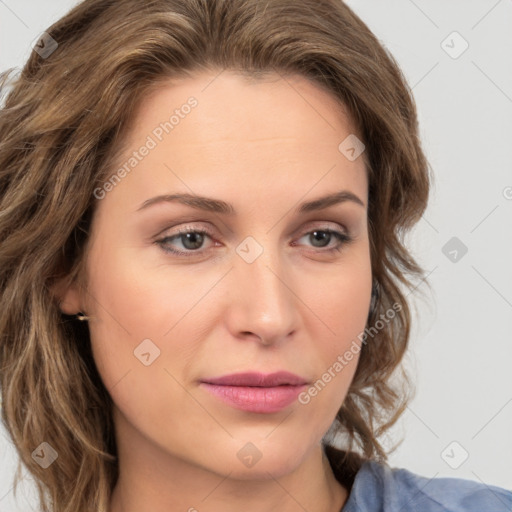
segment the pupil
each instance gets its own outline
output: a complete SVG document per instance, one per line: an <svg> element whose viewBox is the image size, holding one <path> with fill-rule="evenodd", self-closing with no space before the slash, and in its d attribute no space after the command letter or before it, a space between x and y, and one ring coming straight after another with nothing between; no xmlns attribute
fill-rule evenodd
<svg viewBox="0 0 512 512"><path fill-rule="evenodd" d="M327 232L323 231L314 231L312 232L313 240L315 241L314 246L317 240L318 241L326 240L327 238L327 243L323 245L320 245L320 247L323 247L329 243L331 234Z"/></svg>
<svg viewBox="0 0 512 512"><path fill-rule="evenodd" d="M185 237L185 241L184 239L183 244L187 249L197 249L202 245L203 237L204 236L199 233L187 233L183 235L181 235ZM189 243L189 242L192 242L191 247Z"/></svg>

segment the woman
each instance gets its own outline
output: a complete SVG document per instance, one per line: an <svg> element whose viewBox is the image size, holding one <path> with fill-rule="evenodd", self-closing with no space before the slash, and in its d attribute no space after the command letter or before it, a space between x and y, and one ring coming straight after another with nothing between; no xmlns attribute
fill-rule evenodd
<svg viewBox="0 0 512 512"><path fill-rule="evenodd" d="M42 510L127 512L263 510L355 511L506 511L512 506L512 492L460 479L429 479L388 466L380 438L396 421L407 404L406 380L392 381L408 345L411 314L402 288L424 273L402 242L402 235L420 219L428 201L429 167L420 145L414 101L397 64L358 17L338 0L149 0L86 0L50 28L38 43L0 113L1 359L2 417L23 462L37 480Z"/></svg>

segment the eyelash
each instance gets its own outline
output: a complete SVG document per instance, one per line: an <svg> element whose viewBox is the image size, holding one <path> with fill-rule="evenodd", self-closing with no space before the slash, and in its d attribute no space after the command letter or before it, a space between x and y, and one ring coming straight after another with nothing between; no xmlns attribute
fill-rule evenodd
<svg viewBox="0 0 512 512"><path fill-rule="evenodd" d="M213 235L209 230L203 228L183 228L172 235L156 240L153 242L160 246L163 251L178 256L190 257L191 255L200 254L207 251L208 249L203 250L203 249L183 251L169 248L166 242L173 239L178 239L183 235L191 233L206 235L212 239ZM353 238L345 233L327 228L315 228L302 234L300 238L305 236L314 232L328 233L334 236L338 241L338 245L329 249L320 248L317 252L322 253L331 254L335 252L341 252L342 248L352 242Z"/></svg>

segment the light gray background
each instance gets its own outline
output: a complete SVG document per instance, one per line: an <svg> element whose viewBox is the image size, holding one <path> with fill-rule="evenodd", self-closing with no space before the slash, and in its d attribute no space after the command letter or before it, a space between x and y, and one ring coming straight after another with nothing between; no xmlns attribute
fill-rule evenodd
<svg viewBox="0 0 512 512"><path fill-rule="evenodd" d="M416 379L417 395L391 434L388 444L406 438L390 459L391 465L406 468L428 477L448 476L466 478L512 489L512 178L512 0L349 0L348 4L355 10L396 58L413 90L417 103L424 147L435 174L435 182L428 209L410 238L410 245L420 263L430 272L428 278L434 291L429 304L419 301L406 365ZM77 2L70 0L0 0L0 70L21 66L29 54L31 42L52 23ZM16 455L0 425L0 511L35 511L35 492L28 478L16 505L11 491ZM465 255L450 253L456 246L443 249L453 236L469 249ZM455 31L470 45L459 57L453 58L463 47Z"/></svg>

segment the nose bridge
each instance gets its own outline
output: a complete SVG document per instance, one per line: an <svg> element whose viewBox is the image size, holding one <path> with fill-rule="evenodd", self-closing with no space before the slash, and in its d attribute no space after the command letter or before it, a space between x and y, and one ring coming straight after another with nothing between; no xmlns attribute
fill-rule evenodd
<svg viewBox="0 0 512 512"><path fill-rule="evenodd" d="M291 273L287 271L287 267L284 256L277 243L271 242L271 237L267 236L261 243L248 236L237 248L237 254L234 279L236 280L237 292L233 299L238 304L231 304L236 308L241 308L242 323L238 326L239 330L257 335L265 341L270 342L285 336L295 328L296 305L292 291Z"/></svg>

